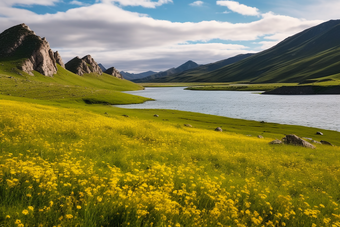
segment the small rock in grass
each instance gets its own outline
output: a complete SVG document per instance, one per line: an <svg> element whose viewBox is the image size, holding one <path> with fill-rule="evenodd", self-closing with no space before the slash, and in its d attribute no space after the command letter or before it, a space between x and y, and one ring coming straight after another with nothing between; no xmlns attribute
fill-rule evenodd
<svg viewBox="0 0 340 227"><path fill-rule="evenodd" d="M312 141L313 139L312 138L304 137L302 138L305 139Z"/></svg>
<svg viewBox="0 0 340 227"><path fill-rule="evenodd" d="M269 144L280 144L284 143L280 140L276 139L276 140L270 142Z"/></svg>
<svg viewBox="0 0 340 227"><path fill-rule="evenodd" d="M159 117L159 115L155 114L154 117Z"/></svg>
<svg viewBox="0 0 340 227"><path fill-rule="evenodd" d="M265 138L261 135L256 136L261 139Z"/></svg>
<svg viewBox="0 0 340 227"><path fill-rule="evenodd" d="M311 140L311 142L317 144L321 144L321 142L315 140Z"/></svg>
<svg viewBox="0 0 340 227"><path fill-rule="evenodd" d="M125 117L130 117L127 115L121 115Z"/></svg>
<svg viewBox="0 0 340 227"><path fill-rule="evenodd" d="M316 131L316 135L323 135L323 133L318 131L317 133Z"/></svg>
<svg viewBox="0 0 340 227"><path fill-rule="evenodd" d="M221 127L217 127L215 130L215 131L222 132L223 131Z"/></svg>
<svg viewBox="0 0 340 227"><path fill-rule="evenodd" d="M192 125L188 124L184 124L184 126L192 128Z"/></svg>
<svg viewBox="0 0 340 227"><path fill-rule="evenodd" d="M327 141L325 141L321 140L320 143L324 145L334 146L334 145Z"/></svg>

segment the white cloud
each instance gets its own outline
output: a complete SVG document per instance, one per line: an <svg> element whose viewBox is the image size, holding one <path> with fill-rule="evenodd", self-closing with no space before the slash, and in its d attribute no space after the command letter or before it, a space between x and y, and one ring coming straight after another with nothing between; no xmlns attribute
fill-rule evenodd
<svg viewBox="0 0 340 227"><path fill-rule="evenodd" d="M87 5L85 3L75 0L71 1L69 4L81 6Z"/></svg>
<svg viewBox="0 0 340 227"><path fill-rule="evenodd" d="M202 1L196 1L194 2L189 4L189 5L194 6L201 6L205 3Z"/></svg>
<svg viewBox="0 0 340 227"><path fill-rule="evenodd" d="M48 6L52 6L56 3L61 1L59 0L1 0L0 5L12 6L15 5L41 5Z"/></svg>
<svg viewBox="0 0 340 227"><path fill-rule="evenodd" d="M339 19L340 4L340 0L302 0L298 1L292 0L277 0L272 3L276 12L283 14L301 18L310 19L328 20L333 19Z"/></svg>
<svg viewBox="0 0 340 227"><path fill-rule="evenodd" d="M194 60L201 64L213 62L239 54L253 51L245 45L235 45L215 43L187 44L197 41L205 42L215 39L221 39L227 41L239 41L258 42L259 38L264 37L270 42L278 42L281 34L290 35L323 22L314 20L309 21L270 13L263 14L261 18L249 23L234 23L214 21L204 21L196 23L188 22L184 23L159 20L137 13L127 11L111 3L100 3L53 14L38 15L28 10L9 7L0 7L0 14L5 16L0 18L0 32L12 26L25 22L38 35L46 38L54 51L58 50L65 62L76 56L91 54L97 62L100 62L107 66L114 66L120 70L135 72L151 70L160 71L179 65L188 60Z"/></svg>
<svg viewBox="0 0 340 227"><path fill-rule="evenodd" d="M255 7L250 7L243 4L241 4L235 1L231 1L226 0L222 1L217 1L216 4L221 6L225 6L229 8L229 10L230 10L237 13L244 15L251 16L259 16L260 14L259 10Z"/></svg>
<svg viewBox="0 0 340 227"><path fill-rule="evenodd" d="M105 4L113 2L118 3L120 4L118 5L125 6L141 6L147 8L156 8L157 6L161 6L161 5L169 3L173 3L173 1L171 0L159 0L155 2L154 2L150 0L103 0L100 2L107 3Z"/></svg>

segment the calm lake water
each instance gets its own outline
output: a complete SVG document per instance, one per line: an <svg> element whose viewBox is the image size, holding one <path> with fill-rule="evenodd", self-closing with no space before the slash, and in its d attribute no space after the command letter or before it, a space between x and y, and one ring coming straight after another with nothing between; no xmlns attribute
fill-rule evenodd
<svg viewBox="0 0 340 227"><path fill-rule="evenodd" d="M118 107L126 108L147 109L168 109L188 111L242 119L279 123L283 124L300 125L340 131L340 95L263 95L253 92L231 91L194 91L186 90L182 87L158 88L147 88L144 90L127 92L127 93L151 98L157 101L149 101L142 104L124 105L119 105Z"/></svg>

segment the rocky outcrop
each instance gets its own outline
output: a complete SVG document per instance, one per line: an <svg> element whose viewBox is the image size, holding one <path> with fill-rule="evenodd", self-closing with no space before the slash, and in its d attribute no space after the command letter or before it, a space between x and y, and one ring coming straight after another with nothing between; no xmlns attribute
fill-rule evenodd
<svg viewBox="0 0 340 227"><path fill-rule="evenodd" d="M6 30L0 34L0 59L12 58L15 59L25 59L22 63L18 68L27 73L33 75L34 70L46 76L53 76L57 71L56 61L54 57L54 54L45 38L42 38L36 35L26 24L21 24L10 28Z"/></svg>
<svg viewBox="0 0 340 227"><path fill-rule="evenodd" d="M108 69L103 73L105 73L111 75L120 79L124 79L123 77L118 70L113 67L112 67Z"/></svg>
<svg viewBox="0 0 340 227"><path fill-rule="evenodd" d="M64 64L60 55L58 51L54 52L54 57L56 61L56 63L60 65L61 67L65 68L65 64Z"/></svg>
<svg viewBox="0 0 340 227"><path fill-rule="evenodd" d="M285 144L289 144L299 146L315 149L316 147L310 143L297 136L293 134L289 134L291 135L285 135L287 136L282 139L282 140Z"/></svg>
<svg viewBox="0 0 340 227"><path fill-rule="evenodd" d="M78 56L74 58L65 64L65 68L70 71L76 74L81 76L88 73L95 73L101 75L103 73L101 69L98 65L90 55L87 55L81 59Z"/></svg>
<svg viewBox="0 0 340 227"><path fill-rule="evenodd" d="M286 135L285 137L280 140L277 139L269 143L272 144L282 144L282 143L291 145L300 146L308 148L315 149L316 147L310 143L297 136L293 134L289 134L291 135Z"/></svg>
<svg viewBox="0 0 340 227"><path fill-rule="evenodd" d="M95 73L101 75L103 72L99 66L90 55L87 55L81 59L84 61L85 61L85 62L89 67L92 73Z"/></svg>

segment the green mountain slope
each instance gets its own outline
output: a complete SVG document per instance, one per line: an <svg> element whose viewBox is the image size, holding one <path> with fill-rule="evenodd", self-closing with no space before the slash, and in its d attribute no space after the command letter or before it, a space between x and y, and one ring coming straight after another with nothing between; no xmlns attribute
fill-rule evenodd
<svg viewBox="0 0 340 227"><path fill-rule="evenodd" d="M164 71L151 75L150 76L139 79L132 80L133 82L140 83L146 83L153 82L158 79L165 77L176 75L185 71L197 68L199 65L196 63L190 60L176 68L172 68L167 70L168 71Z"/></svg>
<svg viewBox="0 0 340 227"><path fill-rule="evenodd" d="M209 82L244 82L253 83L294 82L302 83L327 80L336 80L340 79L340 20L332 20L324 23L301 32L293 36L289 37L275 46L267 50L261 52L243 60L216 70L196 77L186 78L178 78L177 81L200 82L204 81Z"/></svg>
<svg viewBox="0 0 340 227"><path fill-rule="evenodd" d="M165 77L160 78L156 78L150 82L160 83L165 82L188 82L194 80L199 76L204 74L234 63L249 57L253 55L254 54L249 53L247 54L241 54L234 57L233 57L219 61L213 63L202 65L196 68L188 70L184 72L175 74Z"/></svg>

